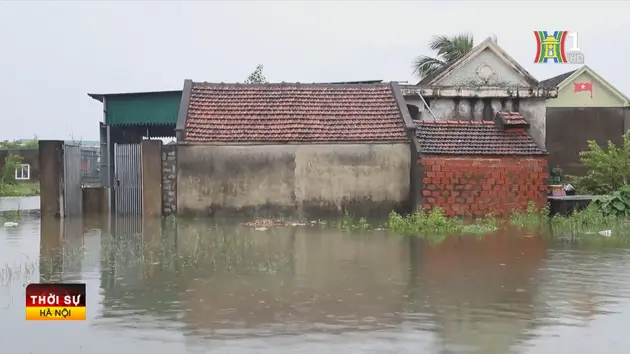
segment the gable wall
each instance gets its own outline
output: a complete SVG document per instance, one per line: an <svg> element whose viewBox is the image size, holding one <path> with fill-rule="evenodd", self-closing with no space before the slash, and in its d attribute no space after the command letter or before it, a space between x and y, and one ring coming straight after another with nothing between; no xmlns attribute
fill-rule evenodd
<svg viewBox="0 0 630 354"><path fill-rule="evenodd" d="M481 85L510 86L529 86L517 71L509 65L495 53L489 49L485 49L476 56L471 59L461 67L455 70L435 84L441 86ZM486 63L494 72L494 73L486 84L477 74L477 70Z"/></svg>
<svg viewBox="0 0 630 354"><path fill-rule="evenodd" d="M584 71L583 73L560 89L557 98L547 100L547 107L577 108L594 107L623 107L624 102L612 91L587 71ZM592 98L590 92L585 91L579 92L574 92L574 83L585 83L593 81L593 87Z"/></svg>

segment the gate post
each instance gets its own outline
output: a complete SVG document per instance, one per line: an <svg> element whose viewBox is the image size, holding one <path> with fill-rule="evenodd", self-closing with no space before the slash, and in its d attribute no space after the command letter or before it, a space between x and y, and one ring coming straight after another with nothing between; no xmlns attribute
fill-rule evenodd
<svg viewBox="0 0 630 354"><path fill-rule="evenodd" d="M40 170L40 209L42 217L63 217L64 193L63 195L64 175L64 170L63 141L55 140L39 140L39 150L38 154Z"/></svg>
<svg viewBox="0 0 630 354"><path fill-rule="evenodd" d="M141 187L142 193L142 215L149 217L161 217L162 213L162 140L143 140L141 144L142 178L142 183Z"/></svg>

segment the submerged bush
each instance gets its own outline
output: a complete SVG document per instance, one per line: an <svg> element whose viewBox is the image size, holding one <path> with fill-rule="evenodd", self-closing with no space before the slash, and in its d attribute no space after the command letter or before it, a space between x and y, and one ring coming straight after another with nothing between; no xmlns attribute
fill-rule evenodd
<svg viewBox="0 0 630 354"><path fill-rule="evenodd" d="M484 233L493 231L497 229L497 225L496 221L491 215L486 217L477 219L473 224L466 224L460 219L446 217L441 208L433 208L430 212L420 211L414 213L407 216L403 216L394 212L390 213L388 221L388 229L394 233L402 235L416 235L435 234L458 233Z"/></svg>

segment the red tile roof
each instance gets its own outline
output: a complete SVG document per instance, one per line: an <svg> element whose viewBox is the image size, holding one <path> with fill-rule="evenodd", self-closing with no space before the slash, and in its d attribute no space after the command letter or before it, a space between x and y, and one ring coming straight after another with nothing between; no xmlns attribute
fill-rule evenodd
<svg viewBox="0 0 630 354"><path fill-rule="evenodd" d="M497 112L497 117L501 122L506 129L512 126L529 127L529 123L525 119L519 112Z"/></svg>
<svg viewBox="0 0 630 354"><path fill-rule="evenodd" d="M420 144L420 152L424 154L474 155L540 155L547 153L539 148L527 131L523 129L509 132L503 131L494 121L435 121L423 120L416 121L417 129L416 133Z"/></svg>
<svg viewBox="0 0 630 354"><path fill-rule="evenodd" d="M331 142L354 141L408 141L402 114L396 99L395 91L390 84L307 84L293 83L271 84L229 84L193 83L189 103L185 128L185 141L200 142Z"/></svg>

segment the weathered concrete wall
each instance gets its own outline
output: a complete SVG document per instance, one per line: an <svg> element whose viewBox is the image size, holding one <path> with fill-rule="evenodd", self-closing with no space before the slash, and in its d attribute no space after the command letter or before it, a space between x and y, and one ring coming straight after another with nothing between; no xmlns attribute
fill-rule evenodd
<svg viewBox="0 0 630 354"><path fill-rule="evenodd" d="M529 202L533 202L537 207L544 207L547 202L547 190L546 181L548 177L548 169L547 156L536 157L522 156L493 157L477 156L453 156L423 155L419 161L423 169L422 180L423 184L422 201L423 208L428 210L438 207L442 208L448 216L482 216L491 213L498 216L506 216L517 210L526 210Z"/></svg>
<svg viewBox="0 0 630 354"><path fill-rule="evenodd" d="M42 217L60 217L63 203L63 141L49 140L40 140L38 156L41 175L40 182L40 209Z"/></svg>
<svg viewBox="0 0 630 354"><path fill-rule="evenodd" d="M106 188L102 187L83 187L82 190L82 205L83 209L82 211L84 216L102 216L108 214L108 192Z"/></svg>
<svg viewBox="0 0 630 354"><path fill-rule="evenodd" d="M143 140L141 144L142 158L142 215L148 217L158 217L162 215L162 140Z"/></svg>
<svg viewBox="0 0 630 354"><path fill-rule="evenodd" d="M357 215L385 215L394 209L402 211L409 209L410 165L410 146L405 144L313 144L309 145L260 145L238 146L180 145L177 152L177 214L247 214L260 213L277 215L298 213L308 216L340 215L345 211Z"/></svg>
<svg viewBox="0 0 630 354"><path fill-rule="evenodd" d="M425 97L425 98L437 120L493 120L495 113L502 110L515 111L519 111L530 124L530 132L533 138L541 148L545 149L546 121L546 104L545 98L540 98L534 97L525 99L521 98L501 98L439 97L435 98ZM416 119L432 120L433 116L426 109L422 101L419 97L405 97L407 105L417 106L419 112L417 116L411 118Z"/></svg>
<svg viewBox="0 0 630 354"><path fill-rule="evenodd" d="M480 85L503 86L518 86L527 87L529 85L521 75L509 64L498 56L490 49L486 49L473 57L461 67L447 75L438 84L442 86L476 86Z"/></svg>
<svg viewBox="0 0 630 354"><path fill-rule="evenodd" d="M176 161L177 157L177 152L176 145L162 145L162 174L161 172L162 179L162 215L167 216L175 214L177 210L177 165Z"/></svg>
<svg viewBox="0 0 630 354"><path fill-rule="evenodd" d="M623 140L622 136L630 127L630 109L621 107L615 108L600 107L596 108L552 108L547 108L547 146L549 153L549 168L561 167L565 174L582 176L586 174L587 169L581 162L579 153L588 149L588 141L592 140L601 146L607 146L608 140L620 147Z"/></svg>

